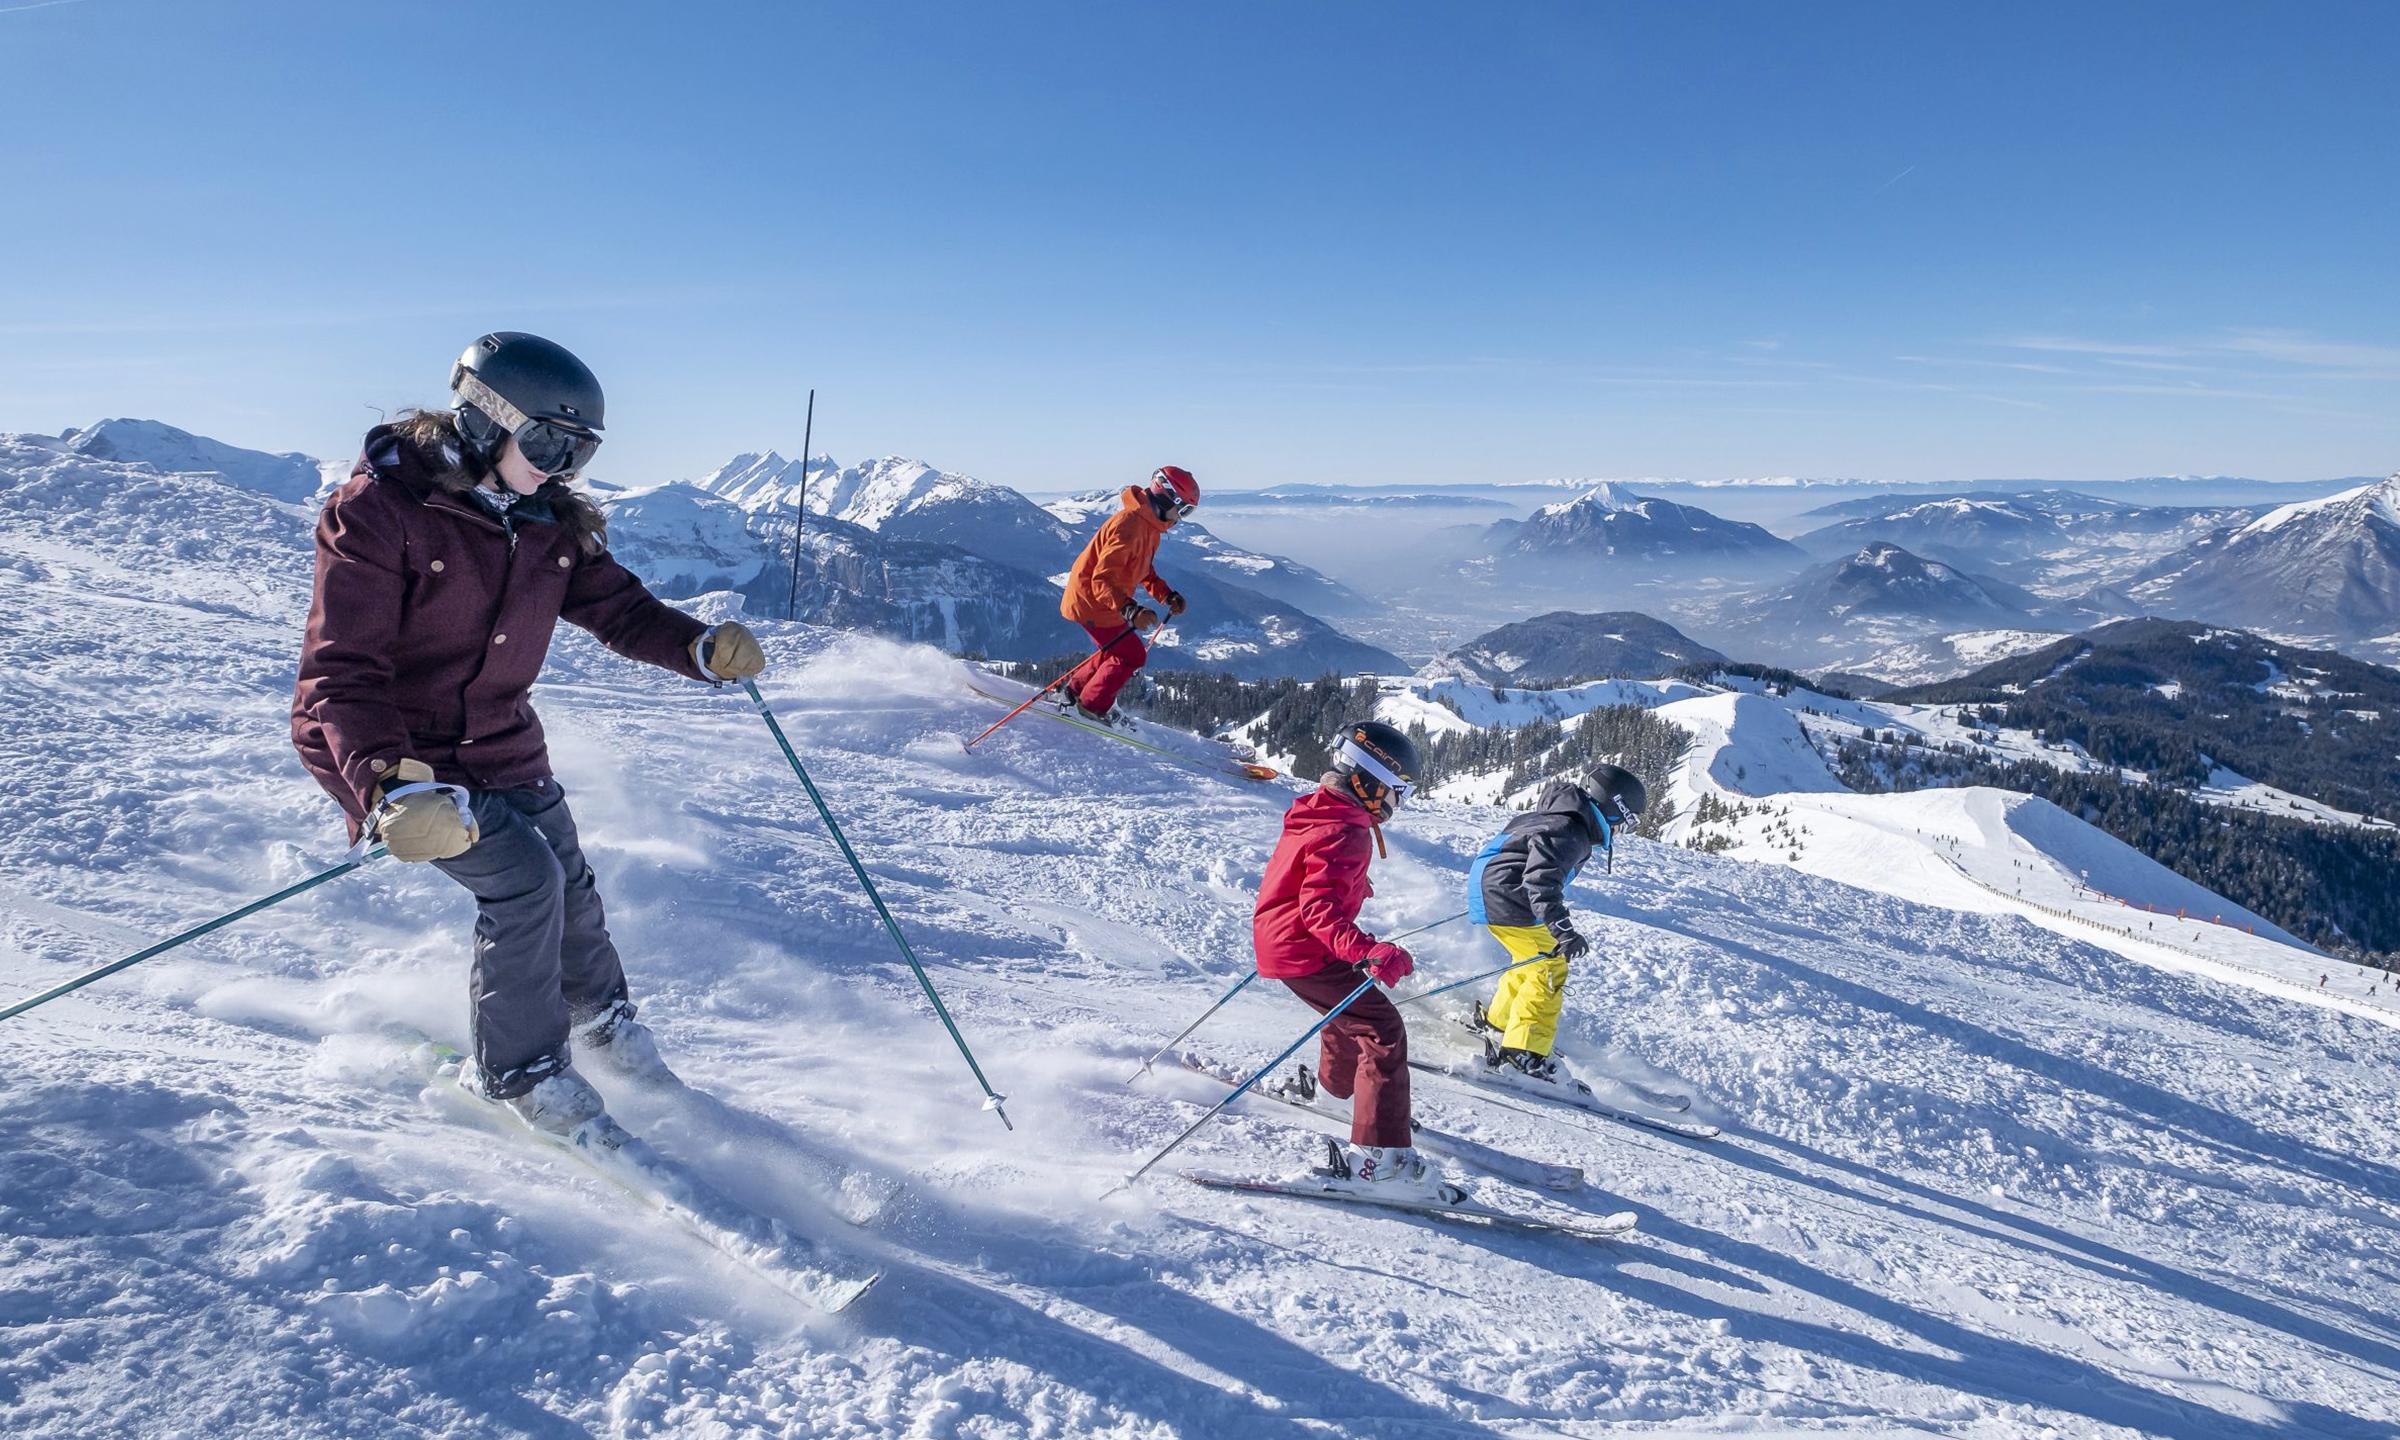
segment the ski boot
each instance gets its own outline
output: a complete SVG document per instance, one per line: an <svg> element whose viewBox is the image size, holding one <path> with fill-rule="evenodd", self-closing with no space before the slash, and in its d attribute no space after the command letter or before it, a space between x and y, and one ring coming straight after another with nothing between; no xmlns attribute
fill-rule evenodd
<svg viewBox="0 0 2400 1440"><path fill-rule="evenodd" d="M582 1145L589 1136L603 1135L616 1129L600 1094L570 1068L562 1066L543 1076L531 1089L511 1097L494 1097L487 1092L478 1067L471 1061L460 1066L456 1080L461 1089L478 1100L505 1108L540 1137L568 1145Z"/></svg>
<svg viewBox="0 0 2400 1440"><path fill-rule="evenodd" d="M1113 729L1123 728L1114 705L1108 711L1094 711L1084 706L1079 696L1070 687L1063 687L1046 696L1046 702L1059 716L1087 724Z"/></svg>
<svg viewBox="0 0 2400 1440"><path fill-rule="evenodd" d="M1567 1078L1557 1059L1520 1048L1506 1046L1487 1038L1485 1045L1484 1065L1499 1078L1516 1082L1520 1077L1554 1088L1565 1088Z"/></svg>
<svg viewBox="0 0 2400 1440"><path fill-rule="evenodd" d="M1352 1112L1351 1101L1335 1096L1322 1088L1309 1066L1297 1063L1289 1073L1269 1081L1260 1087L1275 1097L1344 1121L1349 1120Z"/></svg>
<svg viewBox="0 0 2400 1440"><path fill-rule="evenodd" d="M638 1009L631 1001L621 1000L572 1028L571 1039L576 1051L618 1075L644 1084L676 1084L679 1079L661 1058L652 1030L634 1018Z"/></svg>
<svg viewBox="0 0 2400 1440"><path fill-rule="evenodd" d="M1308 1171L1309 1179L1325 1188L1389 1202L1425 1204L1456 1204L1466 1199L1466 1192L1426 1163L1413 1147L1346 1146L1329 1138L1325 1140L1327 1162Z"/></svg>

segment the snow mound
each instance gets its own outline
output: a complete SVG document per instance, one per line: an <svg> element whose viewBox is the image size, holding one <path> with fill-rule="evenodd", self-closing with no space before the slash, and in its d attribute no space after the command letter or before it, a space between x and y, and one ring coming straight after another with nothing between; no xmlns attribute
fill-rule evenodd
<svg viewBox="0 0 2400 1440"><path fill-rule="evenodd" d="M108 419L84 429L67 431L59 438L64 452L93 460L145 465L163 473L212 472L239 488L287 502L307 501L321 488L323 463L297 452L269 453L235 447L152 420Z"/></svg>

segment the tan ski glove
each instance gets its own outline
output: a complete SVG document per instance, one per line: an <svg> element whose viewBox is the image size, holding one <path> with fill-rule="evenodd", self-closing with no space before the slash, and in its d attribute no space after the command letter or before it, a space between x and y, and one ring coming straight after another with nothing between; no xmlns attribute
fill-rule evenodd
<svg viewBox="0 0 2400 1440"><path fill-rule="evenodd" d="M766 667L763 651L754 634L739 622L727 621L715 627L703 640L702 666L706 671L724 680L741 680L756 676Z"/></svg>
<svg viewBox="0 0 2400 1440"><path fill-rule="evenodd" d="M433 769L421 761L404 758L378 790L378 804L374 817L375 834L394 859L422 862L455 858L477 843L481 835L470 810L448 789L423 789L395 795L409 786L435 782Z"/></svg>

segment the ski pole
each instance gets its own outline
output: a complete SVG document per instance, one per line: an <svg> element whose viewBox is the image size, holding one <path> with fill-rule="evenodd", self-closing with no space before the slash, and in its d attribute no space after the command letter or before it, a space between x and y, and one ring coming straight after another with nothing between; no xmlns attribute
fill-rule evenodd
<svg viewBox="0 0 2400 1440"><path fill-rule="evenodd" d="M1128 1078L1123 1084L1131 1085L1150 1072L1156 1061L1193 1032L1253 979L1258 977L1254 970L1245 975L1214 1004L1181 1032L1148 1057L1134 1076ZM1467 912L1462 912L1387 938L1392 942L1418 935L1466 917Z"/></svg>
<svg viewBox="0 0 2400 1440"><path fill-rule="evenodd" d="M1011 1132L1014 1126L1004 1112L1005 1097L992 1088L929 977L873 883L754 681L746 678L741 683L793 769L901 954L914 972L936 1014L961 1053L986 1097L983 1108L994 1111Z"/></svg>
<svg viewBox="0 0 2400 1440"><path fill-rule="evenodd" d="M1150 1072L1155 1061L1199 1028L1206 1020L1227 1003L1252 980L1258 977L1254 969L1244 975L1199 1017L1142 1062L1140 1069L1123 1083L1129 1087Z"/></svg>
<svg viewBox="0 0 2400 1440"><path fill-rule="evenodd" d="M1273 1071L1363 995L1376 987L1376 981L1370 976L1273 1060L1241 1082L1222 1100L1136 1170L1102 1195L1104 1199L1136 1183L1151 1169L1231 1104L1262 1078Z"/></svg>
<svg viewBox="0 0 2400 1440"><path fill-rule="evenodd" d="M9 1019L271 907L354 870L389 852L378 846L293 885L121 959L93 969L31 997L0 1010L0 1022Z"/></svg>
<svg viewBox="0 0 2400 1440"><path fill-rule="evenodd" d="M1087 664L1135 632L1137 628L1129 623L1126 628L1097 648L1092 656L1087 657L1046 685L1034 695L972 739L965 742L964 748L968 750L1028 709L1077 673Z"/></svg>
<svg viewBox="0 0 2400 1440"><path fill-rule="evenodd" d="M1556 952L1551 950L1456 981L1448 983L1407 998L1395 1001L1395 1006L1407 1006L1443 993L1501 975L1519 968L1551 959Z"/></svg>

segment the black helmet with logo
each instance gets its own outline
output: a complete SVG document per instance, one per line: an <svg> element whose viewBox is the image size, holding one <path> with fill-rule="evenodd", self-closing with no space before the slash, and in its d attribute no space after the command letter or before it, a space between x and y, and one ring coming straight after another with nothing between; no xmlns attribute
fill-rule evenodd
<svg viewBox="0 0 2400 1440"><path fill-rule="evenodd" d="M549 475L570 475L580 471L598 448L604 417L604 395L594 372L571 352L548 339L522 332L502 331L484 335L466 349L452 369L451 386L461 434L471 452L488 468L497 458L508 439L515 437L525 458Z"/></svg>

